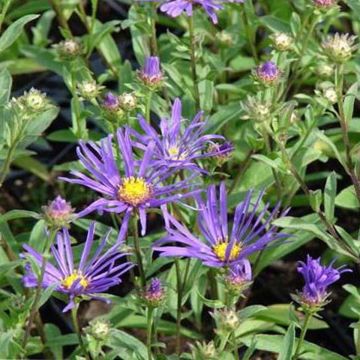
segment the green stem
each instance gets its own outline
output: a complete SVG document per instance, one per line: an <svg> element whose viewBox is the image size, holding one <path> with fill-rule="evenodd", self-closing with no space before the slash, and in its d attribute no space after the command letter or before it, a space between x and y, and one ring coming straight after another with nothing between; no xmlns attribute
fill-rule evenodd
<svg viewBox="0 0 360 360"><path fill-rule="evenodd" d="M305 318L304 323L302 327L300 336L295 353L292 359L293 360L294 360L298 359L303 342L306 334L309 323L310 320L312 316L311 312L307 312L305 316Z"/></svg>
<svg viewBox="0 0 360 360"><path fill-rule="evenodd" d="M86 348L82 338L77 316L78 308L78 304L75 304L71 311L73 325L78 338L79 344L82 352L84 356L87 360L90 360L90 357L86 350Z"/></svg>
<svg viewBox="0 0 360 360"><path fill-rule="evenodd" d="M151 107L152 95L153 95L152 91L149 91L149 93L147 97L146 104L145 114L147 122L150 124L151 119L150 117L151 111Z"/></svg>
<svg viewBox="0 0 360 360"><path fill-rule="evenodd" d="M143 265L142 258L140 243L138 233L138 226L137 221L138 223L138 217L134 215L133 220L133 233L135 252L136 256L140 275L141 284L142 288L144 288L146 284L146 279Z"/></svg>
<svg viewBox="0 0 360 360"><path fill-rule="evenodd" d="M182 297L182 288L181 275L179 259L176 258L175 261L176 274L177 284L177 306L176 327L176 354L180 355L181 339L180 328L181 330L181 317Z"/></svg>
<svg viewBox="0 0 360 360"><path fill-rule="evenodd" d="M256 64L260 63L259 62L259 60L256 47L255 46L255 41L253 32L249 22L248 16L245 5L242 9L242 14L245 31L248 40L248 44L250 47L251 52Z"/></svg>
<svg viewBox="0 0 360 360"><path fill-rule="evenodd" d="M197 108L198 110L200 107L200 96L198 86L198 80L196 66L196 45L194 29L194 20L193 16L189 16L188 19L189 30L190 46L190 52L191 68L192 76L194 91L194 95Z"/></svg>
<svg viewBox="0 0 360 360"><path fill-rule="evenodd" d="M70 36L72 33L67 21L67 20L62 11L61 6L58 1L59 0L49 0L50 4L54 10L60 25L62 27L67 30Z"/></svg>
<svg viewBox="0 0 360 360"><path fill-rule="evenodd" d="M154 309L152 307L148 307L147 310L147 344L148 360L152 360L152 349L151 351L152 343L152 338L153 320L153 313Z"/></svg>
<svg viewBox="0 0 360 360"><path fill-rule="evenodd" d="M335 82L338 104L339 116L339 120L341 127L343 140L345 148L346 167L344 168L350 177L355 189L355 192L358 199L360 202L360 184L359 180L356 175L353 165L351 157L351 145L348 133L348 125L345 114L344 103L343 89L344 79L344 69L343 64L338 64L336 67L336 73Z"/></svg>
<svg viewBox="0 0 360 360"><path fill-rule="evenodd" d="M10 147L5 160L2 167L0 174L0 188L1 188L3 184L10 169L10 166L16 146L16 144L15 143L10 146Z"/></svg>
<svg viewBox="0 0 360 360"><path fill-rule="evenodd" d="M8 10L11 4L12 0L6 0L1 10L0 17L0 31L1 33L3 23Z"/></svg>
<svg viewBox="0 0 360 360"><path fill-rule="evenodd" d="M231 334L231 332L230 332L226 334L227 335L221 338L220 344L218 348L219 350L219 354L221 354L224 350L228 341L229 337Z"/></svg>
<svg viewBox="0 0 360 360"><path fill-rule="evenodd" d="M151 26L151 37L150 41L151 53L153 56L157 56L158 54L157 33L156 35L156 3L153 7L152 5L152 13L150 18Z"/></svg>

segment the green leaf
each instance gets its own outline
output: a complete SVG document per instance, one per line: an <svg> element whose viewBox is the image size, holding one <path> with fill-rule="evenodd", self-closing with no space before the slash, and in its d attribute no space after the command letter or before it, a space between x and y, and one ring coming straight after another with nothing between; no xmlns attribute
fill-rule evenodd
<svg viewBox="0 0 360 360"><path fill-rule="evenodd" d="M12 210L2 215L0 215L0 222L6 222L12 220L23 218L32 218L39 219L40 215L37 213L32 211L22 210Z"/></svg>
<svg viewBox="0 0 360 360"><path fill-rule="evenodd" d="M32 157L28 156L23 156L25 157L20 157L14 160L13 164L19 167L32 173L44 181L47 182L49 181L51 176L50 175L46 167L46 166L36 159Z"/></svg>
<svg viewBox="0 0 360 360"><path fill-rule="evenodd" d="M334 221L335 200L336 196L337 188L337 183L336 174L337 173L333 172L328 176L325 186L324 195L324 204L325 216L327 220L331 223L335 222Z"/></svg>
<svg viewBox="0 0 360 360"><path fill-rule="evenodd" d="M359 202L356 195L355 190L353 185L350 186L344 189L337 195L335 199L335 203L337 206L349 209L358 209L360 206Z"/></svg>
<svg viewBox="0 0 360 360"><path fill-rule="evenodd" d="M200 108L204 110L205 111L209 112L211 111L213 107L214 89L214 84L212 81L208 80L201 80L198 85L200 96Z"/></svg>
<svg viewBox="0 0 360 360"><path fill-rule="evenodd" d="M267 27L271 30L275 32L279 32L290 33L290 27L288 22L269 15L270 16L262 16L260 19L261 23Z"/></svg>
<svg viewBox="0 0 360 360"><path fill-rule="evenodd" d="M31 21L39 17L39 15L35 14L30 14L32 15L27 15L19 19L9 26L5 31L0 38L0 53L1 53L6 49L12 45L21 34L25 25Z"/></svg>
<svg viewBox="0 0 360 360"><path fill-rule="evenodd" d="M0 91L0 107L5 106L8 102L10 98L12 83L12 78L8 70L6 68L0 71L0 82L1 86Z"/></svg>
<svg viewBox="0 0 360 360"><path fill-rule="evenodd" d="M352 119L353 115L355 100L358 94L358 82L355 82L349 89L346 94L344 101L344 109L345 121L349 124Z"/></svg>
<svg viewBox="0 0 360 360"><path fill-rule="evenodd" d="M292 355L293 355L295 339L295 323L292 322L289 327L284 338L281 348L279 353L278 360L287 360L291 359Z"/></svg>

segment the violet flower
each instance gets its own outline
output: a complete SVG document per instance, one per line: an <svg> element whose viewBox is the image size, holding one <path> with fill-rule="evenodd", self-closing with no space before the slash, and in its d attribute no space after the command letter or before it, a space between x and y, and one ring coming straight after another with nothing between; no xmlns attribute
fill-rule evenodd
<svg viewBox="0 0 360 360"><path fill-rule="evenodd" d="M276 65L276 64L271 61L266 61L266 62L256 68L255 73L256 76L258 80L265 84L270 85L271 85L276 82L279 78L281 73L279 69Z"/></svg>
<svg viewBox="0 0 360 360"><path fill-rule="evenodd" d="M193 10L194 6L199 6L203 8L211 19L215 25L218 21L216 13L219 10L223 8L218 1L214 0L171 0L166 2L160 6L160 10L168 15L172 17L177 17L181 15L184 11L188 17L193 15Z"/></svg>
<svg viewBox="0 0 360 360"><path fill-rule="evenodd" d="M176 98L172 107L171 119L161 119L160 124L160 135L141 115L138 118L139 123L145 134L141 134L133 130L129 130L137 138L136 146L144 150L150 142L154 142L154 159L159 167L188 169L194 171L205 172L196 163L195 161L202 158L219 155L224 152L228 152L228 148L216 151L208 152L205 151L208 145L211 145L213 140L218 139L224 140L223 136L210 134L205 136L204 134L207 123L202 121L203 113L201 110L188 125L182 118L182 105L180 99Z"/></svg>
<svg viewBox="0 0 360 360"><path fill-rule="evenodd" d="M70 223L72 219L75 215L74 210L71 206L71 204L64 199L59 195L46 206L43 206L42 209L44 214L44 218L49 225L56 228L60 228L66 226Z"/></svg>
<svg viewBox="0 0 360 360"><path fill-rule="evenodd" d="M301 300L309 305L318 305L324 302L328 296L327 290L328 286L340 279L340 275L345 272L351 272L351 270L343 267L337 268L333 268L334 261L328 266L323 266L320 262L320 258L314 259L307 255L306 263L301 261L300 261L297 269L300 274L304 277L305 283L301 293Z"/></svg>
<svg viewBox="0 0 360 360"><path fill-rule="evenodd" d="M79 264L75 266L69 232L65 228L57 234L56 245L52 245L51 252L56 264L46 263L42 287L46 288L55 285L55 290L68 295L69 299L68 305L64 308L63 313L74 307L76 298L84 295L99 300L108 301L97 295L122 282L120 276L134 266L128 262L119 263L119 260L123 259L126 254L119 252L117 248L124 241L123 233L120 233L116 245L110 248L101 255L102 252L107 242L110 232L104 236L92 257L89 256L94 243L95 223L91 223ZM38 281L29 263L25 264L25 275L23 278L23 282L26 287L36 287ZM43 261L43 256L27 244L22 245L27 252L21 255L24 257L29 256L41 268Z"/></svg>
<svg viewBox="0 0 360 360"><path fill-rule="evenodd" d="M142 82L146 85L151 87L155 87L159 85L160 85L164 78L163 72L161 71L160 64L160 59L155 56L151 56L146 58L145 59L144 67L139 71L139 77Z"/></svg>
<svg viewBox="0 0 360 360"><path fill-rule="evenodd" d="M121 175L113 153L112 134L101 140L100 145L91 142L80 141L77 153L81 163L90 174L90 177L78 171L70 171L75 178L62 178L63 180L89 188L99 193L101 197L93 202L82 211L78 213L79 218L95 211L104 211L118 213L125 213L123 221L127 225L131 214L135 211L139 214L143 236L146 231L146 211L150 208L158 207L164 204L182 199L197 194L199 190L183 193L182 190L189 188L195 175L189 177L185 180L166 185L162 183L174 174L178 169L170 171L166 168L159 169L153 165L153 157L155 144L151 141L144 149L144 153L140 161L136 160L134 156L132 143L129 134L129 130L117 129L117 139L121 160L124 165L124 174Z"/></svg>
<svg viewBox="0 0 360 360"><path fill-rule="evenodd" d="M102 104L104 108L111 111L113 110L117 110L119 107L119 97L110 92L107 92L105 96Z"/></svg>
<svg viewBox="0 0 360 360"><path fill-rule="evenodd" d="M148 306L154 307L158 307L163 301L165 297L165 293L161 282L160 279L156 278L152 278L150 284L147 288L143 296L144 299Z"/></svg>
<svg viewBox="0 0 360 360"><path fill-rule="evenodd" d="M287 236L288 235L277 233L275 227L269 224L278 212L280 206L279 203L267 217L268 204L256 215L262 198L261 193L252 207L251 201L252 191L248 192L244 200L236 206L231 234L229 234L229 225L227 211L227 196L224 181L220 186L219 200L217 197L216 188L213 184L208 188L206 202L200 198L197 203L200 209L198 217L198 225L205 242L196 237L184 226L178 222L175 218L168 214L166 218L168 234L154 244L154 250L159 251L161 256L189 257L200 259L206 266L216 267L232 266L242 261L252 254L265 248L269 243Z"/></svg>

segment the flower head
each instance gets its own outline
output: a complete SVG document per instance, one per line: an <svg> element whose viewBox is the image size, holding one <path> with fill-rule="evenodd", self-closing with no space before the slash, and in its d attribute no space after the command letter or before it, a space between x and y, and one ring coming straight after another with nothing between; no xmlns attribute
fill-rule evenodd
<svg viewBox="0 0 360 360"><path fill-rule="evenodd" d="M271 116L272 105L270 102L262 100L258 97L249 97L241 104L245 114L242 119L246 120L250 119L260 123L269 120Z"/></svg>
<svg viewBox="0 0 360 360"><path fill-rule="evenodd" d="M234 150L234 146L230 141L226 141L222 143L220 143L214 142L210 144L208 153L212 155L217 161L220 165L229 160Z"/></svg>
<svg viewBox="0 0 360 360"><path fill-rule="evenodd" d="M53 46L57 51L59 55L60 58L64 59L71 60L77 57L82 53L82 49L81 45L77 40L73 39L68 39L62 41L57 44L53 45Z"/></svg>
<svg viewBox="0 0 360 360"><path fill-rule="evenodd" d="M301 261L300 261L297 269L299 273L301 273L305 280L305 284L300 295L301 297L301 301L309 306L312 306L316 307L324 303L329 295L327 291L328 286L340 279L340 275L345 272L351 272L351 270L342 267L337 269L332 267L333 263L326 267L320 264L320 258L314 259L307 255L306 263Z"/></svg>
<svg viewBox="0 0 360 360"><path fill-rule="evenodd" d="M143 299L144 299L148 306L155 307L156 307L160 306L163 301L165 297L165 293L161 283L160 279L156 278L152 278L150 284L146 290L143 295Z"/></svg>
<svg viewBox="0 0 360 360"><path fill-rule="evenodd" d="M236 207L231 234L229 234L229 227L227 211L227 198L225 184L221 183L220 187L219 200L217 196L216 187L213 185L208 188L206 202L199 197L198 204L200 209L198 217L198 225L205 242L193 235L189 230L170 215L166 215L168 234L154 244L154 250L159 251L162 256L172 256L196 258L200 260L207 266L214 267L232 266L241 262L251 254L264 248L271 242L285 237L285 234L278 234L274 226L269 225L271 221L278 212L279 206L278 204L266 219L266 215L269 205L268 203L258 215L256 214L262 199L262 193L257 199L253 207L251 203L252 191L248 192L243 202Z"/></svg>
<svg viewBox="0 0 360 360"><path fill-rule="evenodd" d="M71 204L64 199L59 195L46 206L43 206L43 210L45 219L49 225L56 228L60 228L66 226L70 222L74 215L74 210L71 206Z"/></svg>
<svg viewBox="0 0 360 360"><path fill-rule="evenodd" d="M244 290L250 283L252 279L252 274L251 265L248 259L244 259L244 260L230 267L227 273L224 278L225 285L230 292L234 293L238 293Z"/></svg>
<svg viewBox="0 0 360 360"><path fill-rule="evenodd" d="M170 119L161 119L160 126L160 134L141 116L138 117L139 123L145 134L141 134L131 130L132 134L134 134L137 140L135 145L142 149L146 148L149 142L154 142L154 159L158 167L184 168L196 171L204 171L198 167L195 161L201 158L218 155L222 153L221 151L209 153L205 151L208 144L212 144L212 140L219 139L223 139L223 137L218 135L204 135L205 129L207 124L202 120L203 112L199 112L190 123L185 123L182 118L182 105L180 99L175 99L172 109L172 114ZM228 152L227 147L223 152Z"/></svg>
<svg viewBox="0 0 360 360"><path fill-rule="evenodd" d="M99 193L101 197L78 214L79 218L94 211L104 211L118 213L125 213L124 222L128 222L131 214L135 211L139 213L143 236L146 231L146 209L157 207L170 202L178 201L188 196L195 195L198 191L183 193L181 192L191 186L191 181L195 175L185 180L166 185L162 183L174 174L177 169L170 171L166 168L159 169L153 165L154 143L150 142L145 149L141 160L136 160L128 129L117 129L117 139L121 160L124 165L124 171L121 175L115 158L112 146L112 134L101 140L100 145L90 142L80 142L77 153L81 163L91 176L85 175L77 170L70 173L76 178L63 178L63 180L89 188Z"/></svg>
<svg viewBox="0 0 360 360"><path fill-rule="evenodd" d="M103 108L110 111L116 111L119 107L120 106L119 97L115 95L111 92L107 92L104 97L102 104Z"/></svg>
<svg viewBox="0 0 360 360"><path fill-rule="evenodd" d="M118 247L122 242L124 238L121 231L116 245L110 248L101 255L109 236L110 231L102 240L92 257L89 256L94 243L95 223L91 223L79 264L75 265L70 236L66 228L57 234L56 245L52 245L51 251L55 264L47 262L45 268L45 272L42 285L45 288L55 285L55 290L69 295L69 304L62 310L65 312L71 309L74 305L75 298L82 296L87 296L102 300L97 294L101 293L113 286L121 283L120 276L130 269L133 265L128 262L119 263L120 260L124 258L126 254L119 252ZM24 248L26 252L23 257L29 256L39 266L42 266L44 256L25 243ZM37 285L37 280L33 271L29 265L25 265L26 273L23 280L25 287L33 287Z"/></svg>
<svg viewBox="0 0 360 360"><path fill-rule="evenodd" d="M193 12L194 6L198 6L203 8L211 19L215 25L218 21L216 13L219 10L223 8L218 1L214 0L171 0L164 3L166 4L161 5L160 10L168 15L172 17L177 17L181 15L184 11L188 17L193 16Z"/></svg>
<svg viewBox="0 0 360 360"><path fill-rule="evenodd" d="M294 39L289 35L287 33L277 32L273 34L270 37L276 50L283 52L284 51L288 51L291 47L293 43Z"/></svg>
<svg viewBox="0 0 360 360"><path fill-rule="evenodd" d="M271 61L266 61L266 62L256 68L255 73L255 75L256 79L265 85L272 85L278 81L280 77L281 73L279 69L276 65L276 64Z"/></svg>
<svg viewBox="0 0 360 360"><path fill-rule="evenodd" d="M140 79L144 84L145 85L152 88L156 88L160 86L164 80L164 76L162 70L161 72L160 64L160 60L158 57L154 56L150 56L145 59L145 63L143 68L139 71L138 75Z"/></svg>
<svg viewBox="0 0 360 360"><path fill-rule="evenodd" d="M352 36L348 34L341 34L337 33L334 35L328 35L322 43L322 47L325 53L329 59L336 63L343 63L349 60L352 56L353 52L357 49L357 45L355 43L356 36Z"/></svg>
<svg viewBox="0 0 360 360"><path fill-rule="evenodd" d="M337 1L339 0L313 0L313 4L316 5L314 6L322 10L327 10L337 5Z"/></svg>
<svg viewBox="0 0 360 360"><path fill-rule="evenodd" d="M133 93L124 93L119 96L119 101L121 108L125 111L130 111L134 110L137 106L137 98L135 94Z"/></svg>
<svg viewBox="0 0 360 360"><path fill-rule="evenodd" d="M81 97L86 100L90 100L94 99L99 96L101 91L104 87L100 85L97 84L96 81L92 80L87 80L82 82L77 85L78 92Z"/></svg>

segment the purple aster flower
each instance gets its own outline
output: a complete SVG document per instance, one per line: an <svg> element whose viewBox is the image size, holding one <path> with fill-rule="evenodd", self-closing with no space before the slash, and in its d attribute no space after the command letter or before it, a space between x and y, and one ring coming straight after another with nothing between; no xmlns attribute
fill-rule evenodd
<svg viewBox="0 0 360 360"><path fill-rule="evenodd" d="M252 272L251 265L248 259L243 259L242 261L233 265L229 268L227 273L224 278L224 282L226 287L231 293L238 294L246 289L250 284L252 280Z"/></svg>
<svg viewBox="0 0 360 360"><path fill-rule="evenodd" d="M141 149L145 149L148 143L152 141L155 145L154 150L154 159L159 167L163 166L170 168L185 168L196 171L204 171L194 162L198 159L221 154L221 150L216 153L204 151L213 139L224 139L219 135L203 135L207 124L202 120L203 112L199 112L189 124L185 124L182 120L182 106L181 101L177 98L174 102L172 108L172 114L170 119L161 119L160 124L160 136L156 131L142 116L138 117L139 123L145 134L139 134L133 130L129 130L134 134L138 141L134 144Z"/></svg>
<svg viewBox="0 0 360 360"><path fill-rule="evenodd" d="M77 267L74 263L70 237L68 230L64 228L62 231L57 234L56 245L52 245L51 252L56 264L46 262L45 272L42 285L45 288L56 285L56 291L69 295L69 304L62 310L65 312L73 308L75 298L84 295L93 298L105 301L105 299L96 295L107 290L111 287L121 283L120 276L129 270L133 265L128 262L119 263L120 260L124 258L126 254L118 251L118 247L123 241L124 235L121 231L116 245L110 248L101 255L109 236L110 230L102 239L93 256L89 257L94 241L95 227L95 223L91 223L80 261ZM37 279L28 263L25 267L26 272L22 282L27 287L33 287L37 286ZM43 260L43 256L27 244L23 245L26 252L22 256L28 256L41 267Z"/></svg>
<svg viewBox="0 0 360 360"><path fill-rule="evenodd" d="M220 186L219 200L217 196L216 187L212 185L208 187L206 203L199 196L198 203L199 208L198 225L205 242L193 235L189 230L170 215L166 216L168 235L155 243L154 250L159 251L162 256L190 257L200 259L206 266L215 267L232 266L241 262L251 254L264 248L271 242L286 237L286 235L277 233L275 227L270 225L271 221L279 211L279 203L267 217L268 203L258 215L256 213L262 200L263 194L258 197L253 207L251 203L252 190L247 193L244 201L238 204L235 211L231 234L229 234L229 227L227 211L227 196L224 181Z"/></svg>
<svg viewBox="0 0 360 360"><path fill-rule="evenodd" d="M119 107L119 97L110 92L107 92L105 96L102 103L103 107L107 110L113 111L118 109Z"/></svg>
<svg viewBox="0 0 360 360"><path fill-rule="evenodd" d="M226 141L222 143L214 143L210 144L208 154L209 152L209 156L214 156L215 159L221 164L227 161L231 156L234 150L234 148L233 144L229 141Z"/></svg>
<svg viewBox="0 0 360 360"><path fill-rule="evenodd" d="M271 85L276 82L279 78L281 73L276 64L271 61L266 61L265 63L257 67L255 71L255 74L258 80L265 84L270 85Z"/></svg>
<svg viewBox="0 0 360 360"><path fill-rule="evenodd" d="M340 279L340 275L345 272L351 272L350 268L349 270L342 267L336 269L332 267L334 261L328 266L323 266L320 262L320 258L316 259L311 258L308 254L306 262L307 263L300 261L297 269L299 273L301 273L305 281L305 285L302 290L301 295L301 300L306 304L315 306L319 305L325 301L329 294L327 292L327 287L335 282Z"/></svg>
<svg viewBox="0 0 360 360"><path fill-rule="evenodd" d="M157 307L161 304L164 299L165 295L160 279L156 278L152 278L150 284L146 290L143 296L143 297L145 301L148 305L153 307Z"/></svg>
<svg viewBox="0 0 360 360"><path fill-rule="evenodd" d="M193 15L193 6L201 6L206 12L211 19L215 25L218 21L216 13L219 10L223 8L218 1L214 0L172 0L165 3L165 4L161 5L160 10L168 15L172 17L176 17L180 16L184 11L188 17Z"/></svg>
<svg viewBox="0 0 360 360"><path fill-rule="evenodd" d="M336 5L337 5L337 0L313 0L314 5L317 7L321 9L325 9L325 10L330 8Z"/></svg>
<svg viewBox="0 0 360 360"><path fill-rule="evenodd" d="M70 171L76 178L61 178L66 181L87 187L101 194L100 198L91 204L78 214L79 218L97 210L118 213L125 213L123 222L127 224L131 214L135 211L139 213L143 236L146 231L146 209L158 207L167 203L180 200L183 198L197 194L199 190L185 193L181 192L190 186L195 174L185 180L166 185L162 183L178 170L159 169L153 165L154 143L150 142L146 148L141 161L134 160L133 146L129 134L129 130L117 129L117 141L121 159L124 165L124 174L120 175L119 169L114 156L112 145L112 134L101 140L100 145L90 142L85 143L80 141L77 153L81 163L90 174L91 178L78 171Z"/></svg>
<svg viewBox="0 0 360 360"><path fill-rule="evenodd" d="M145 59L145 63L143 68L139 71L139 77L144 84L151 87L156 87L160 85L163 80L164 77L160 67L160 60L158 57L154 56L150 56Z"/></svg>

